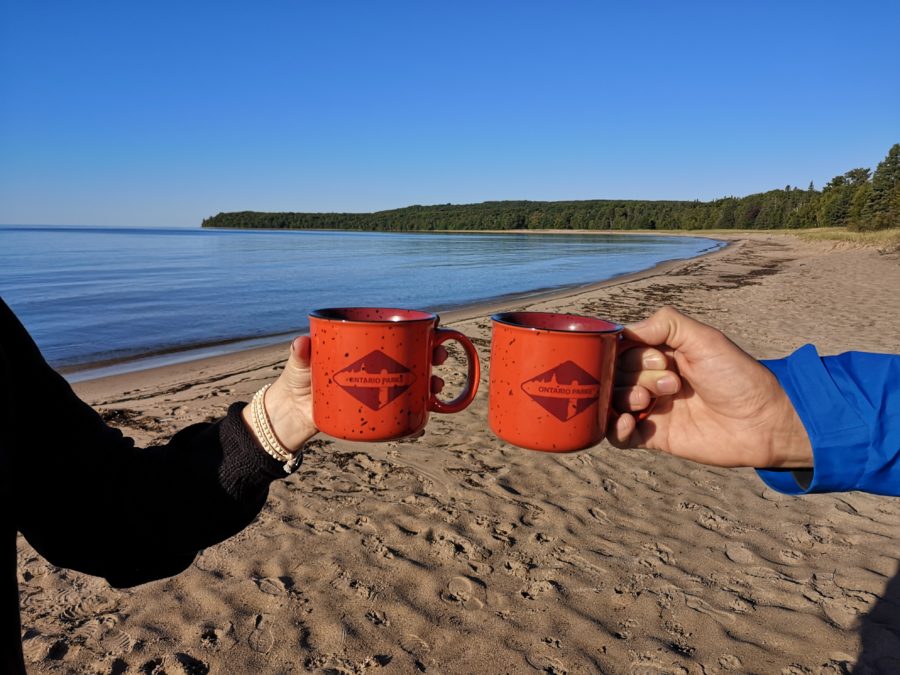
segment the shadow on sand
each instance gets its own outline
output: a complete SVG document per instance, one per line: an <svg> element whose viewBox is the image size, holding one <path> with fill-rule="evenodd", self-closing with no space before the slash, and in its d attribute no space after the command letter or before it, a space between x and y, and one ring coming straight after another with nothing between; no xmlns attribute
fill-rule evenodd
<svg viewBox="0 0 900 675"><path fill-rule="evenodd" d="M861 648L857 664L853 671L854 675L877 675L900 674L900 574L896 574L889 583L882 598L880 598L871 611L860 620Z"/></svg>

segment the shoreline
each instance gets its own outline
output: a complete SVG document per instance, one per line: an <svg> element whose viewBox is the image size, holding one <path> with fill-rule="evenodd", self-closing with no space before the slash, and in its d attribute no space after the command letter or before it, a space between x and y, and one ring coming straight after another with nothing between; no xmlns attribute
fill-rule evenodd
<svg viewBox="0 0 900 675"><path fill-rule="evenodd" d="M238 354L246 351L271 348L308 331L308 327L289 332L217 341L191 346L177 346L152 352L55 368L71 384L160 368L194 363L208 359ZM678 264L700 259L728 249L738 237L727 238L721 235L702 237L721 244L711 244L710 249L690 258L669 259L643 270L621 274L601 281L575 285L523 291L477 301L444 306L417 308L440 314L442 322L459 320L480 312L500 312L518 304L564 297L642 278L660 275ZM592 231L550 231L543 234L556 234L561 233L584 234ZM642 231L629 234L648 234Z"/></svg>

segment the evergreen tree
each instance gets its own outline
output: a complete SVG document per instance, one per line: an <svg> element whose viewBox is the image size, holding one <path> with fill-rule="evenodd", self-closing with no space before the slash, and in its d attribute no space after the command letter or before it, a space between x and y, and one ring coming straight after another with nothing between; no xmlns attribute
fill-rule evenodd
<svg viewBox="0 0 900 675"><path fill-rule="evenodd" d="M860 229L882 229L892 227L900 227L900 143L892 146L884 160L879 163L872 178L872 190L866 204Z"/></svg>

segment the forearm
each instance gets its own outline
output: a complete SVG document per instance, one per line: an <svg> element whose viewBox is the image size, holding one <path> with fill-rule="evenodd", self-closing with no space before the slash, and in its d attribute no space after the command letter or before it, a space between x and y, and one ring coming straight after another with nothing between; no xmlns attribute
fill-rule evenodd
<svg viewBox="0 0 900 675"><path fill-rule="evenodd" d="M117 430L108 427L92 408L80 400L61 376L47 365L34 342L9 308L0 299L0 448L3 458L5 500L16 528L51 562L128 583L166 575L187 565L197 550L228 537L252 521L265 502L269 483L284 473L280 464L263 453L241 419L242 404L235 405L220 423L194 425L179 432L165 445L141 449Z"/></svg>
<svg viewBox="0 0 900 675"><path fill-rule="evenodd" d="M242 422L238 403L220 423L197 425L181 430L167 445L140 449L121 436L104 439L83 453L69 447L50 465L23 459L16 470L19 476L32 476L40 485L40 500L24 493L17 495L17 526L39 552L55 564L106 577L115 585L128 585L171 574L189 564L196 551L230 537L251 522L265 503L269 482L284 474L281 465L260 452ZM32 481L23 479L21 483L27 490Z"/></svg>

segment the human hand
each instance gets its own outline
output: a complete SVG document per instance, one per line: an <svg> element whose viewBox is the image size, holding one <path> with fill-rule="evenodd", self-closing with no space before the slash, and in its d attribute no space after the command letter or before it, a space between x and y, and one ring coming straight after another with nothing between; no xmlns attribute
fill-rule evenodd
<svg viewBox="0 0 900 675"><path fill-rule="evenodd" d="M302 336L294 339L291 344L288 360L282 373L266 392L264 403L271 427L280 443L291 452L295 452L318 431L313 420L310 361L311 344L310 337ZM445 362L448 357L448 352L442 345L433 350L433 365L439 365ZM434 375L431 382L431 389L436 394L442 390L445 381ZM249 404L242 413L248 429L253 429Z"/></svg>
<svg viewBox="0 0 900 675"><path fill-rule="evenodd" d="M318 431L313 423L310 366L311 341L306 335L294 339L291 344L288 359L281 374L265 393L264 404L271 427L281 445L293 454ZM243 416L248 429L254 429L251 418L251 406L247 405L243 411Z"/></svg>
<svg viewBox="0 0 900 675"><path fill-rule="evenodd" d="M616 408L623 411L608 433L609 442L618 447L638 447L656 450L701 463L725 467L790 468L808 468L812 466L812 451L808 436L787 395L772 373L732 342L720 331L666 307L641 322L626 327L625 336L649 346L631 348L622 354L617 364ZM645 420L638 422L633 413L648 408L652 395L657 395L656 403Z"/></svg>

